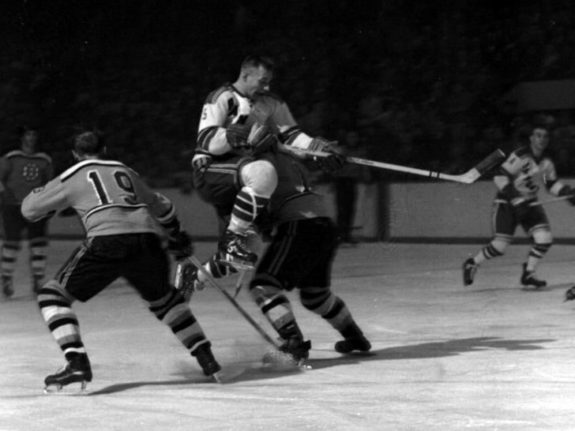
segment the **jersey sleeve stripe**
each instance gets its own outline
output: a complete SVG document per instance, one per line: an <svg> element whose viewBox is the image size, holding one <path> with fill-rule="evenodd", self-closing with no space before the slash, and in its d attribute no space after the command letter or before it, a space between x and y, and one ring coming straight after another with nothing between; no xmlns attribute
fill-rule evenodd
<svg viewBox="0 0 575 431"><path fill-rule="evenodd" d="M87 219L94 214L98 212L112 208L123 208L131 210L139 208L147 207L147 205L142 203L142 204L131 205L127 204L115 204L101 205L92 209L91 211L87 212L84 218Z"/></svg>
<svg viewBox="0 0 575 431"><path fill-rule="evenodd" d="M87 166L116 166L125 168L124 164L120 162L114 161L99 160L93 159L95 160L87 160L80 162L63 172L60 176L60 180L63 182L69 179L77 173L78 171Z"/></svg>
<svg viewBox="0 0 575 431"><path fill-rule="evenodd" d="M211 140L216 133L218 129L218 126L211 126L204 129L199 133L197 141L198 147L202 149L207 151L209 148L209 144Z"/></svg>

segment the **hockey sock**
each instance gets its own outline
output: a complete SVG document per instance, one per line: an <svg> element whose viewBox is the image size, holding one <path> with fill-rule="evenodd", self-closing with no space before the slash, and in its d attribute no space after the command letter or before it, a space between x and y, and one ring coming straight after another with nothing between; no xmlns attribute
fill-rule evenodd
<svg viewBox="0 0 575 431"><path fill-rule="evenodd" d="M529 253L526 266L526 271L535 271L535 269L540 260L541 260L551 247L551 243L544 243L542 244L534 244Z"/></svg>
<svg viewBox="0 0 575 431"><path fill-rule="evenodd" d="M245 233L252 224L256 218L262 211L265 206L269 201L269 197L259 196L249 187L243 187L236 197L235 203L232 211L229 229L234 232L242 234Z"/></svg>
<svg viewBox="0 0 575 431"><path fill-rule="evenodd" d="M3 277L12 278L14 274L17 259L20 249L20 243L16 241L11 241L5 240L2 246L0 260L0 270Z"/></svg>
<svg viewBox="0 0 575 431"><path fill-rule="evenodd" d="M257 305L274 329L284 338L289 338L293 336L301 335L295 319L289 299L282 293L281 289L275 286L268 285L252 284L250 287L250 292Z"/></svg>
<svg viewBox="0 0 575 431"><path fill-rule="evenodd" d="M46 238L44 237L42 238L37 238L30 240L30 265L31 271L35 279L43 279L45 275L46 265L46 252L48 243Z"/></svg>
<svg viewBox="0 0 575 431"><path fill-rule="evenodd" d="M84 345L81 338L77 316L71 308L72 299L63 292L61 287L55 280L49 282L39 291L37 300L42 315L46 323L54 338L64 353L68 360L75 354L86 353Z"/></svg>
<svg viewBox="0 0 575 431"><path fill-rule="evenodd" d="M341 332L353 321L351 314L344 301L333 293L328 287L307 287L300 290L300 296L302 305L307 309L322 317L335 329Z"/></svg>
<svg viewBox="0 0 575 431"><path fill-rule="evenodd" d="M158 319L168 326L178 339L190 352L194 352L197 347L208 342L201 327L182 296L178 294L175 288L163 297L155 301L149 302L149 309Z"/></svg>
<svg viewBox="0 0 575 431"><path fill-rule="evenodd" d="M474 258L474 262L478 265L487 260L497 257L502 256L504 248L503 243L495 241L492 241L481 250Z"/></svg>

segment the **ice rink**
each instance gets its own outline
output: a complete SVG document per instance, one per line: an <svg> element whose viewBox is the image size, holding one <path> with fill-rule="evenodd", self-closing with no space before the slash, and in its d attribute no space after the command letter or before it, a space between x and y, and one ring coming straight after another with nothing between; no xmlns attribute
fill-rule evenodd
<svg viewBox="0 0 575 431"><path fill-rule="evenodd" d="M520 268L529 246L514 245L504 257L483 264L472 287L462 287L460 266L464 259L478 250L480 245L424 245L364 242L355 248L340 248L335 262L333 288L347 303L374 346L371 356L341 356L332 350L340 336L321 319L303 309L292 291L295 312L306 336L312 340L311 369L304 371L265 371L259 364L267 345L216 289L205 290L192 297L191 307L214 345L214 352L224 368L224 383L213 383L203 376L198 366L167 328L155 319L138 296L120 281L87 304L75 303L85 343L93 365L94 379L84 396L43 395L43 378L63 365L63 356L43 323L31 295L23 252L17 274L17 292L12 300L0 302L0 431L185 430L522 430L575 430L575 302L563 302L564 291L575 281L575 247L554 245L538 272L551 286L537 292L519 287ZM72 241L52 242L49 257L50 274L56 271L76 243ZM243 290L238 300L266 329L270 329ZM197 256L205 259L213 249L214 243L198 243ZM224 284L233 291L235 279Z"/></svg>

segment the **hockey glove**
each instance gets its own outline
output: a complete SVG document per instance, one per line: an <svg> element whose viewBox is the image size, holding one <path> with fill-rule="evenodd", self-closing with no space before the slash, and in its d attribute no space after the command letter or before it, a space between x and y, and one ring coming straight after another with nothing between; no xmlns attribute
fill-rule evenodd
<svg viewBox="0 0 575 431"><path fill-rule="evenodd" d="M307 149L311 151L324 152L328 152L332 151L335 146L337 145L337 141L330 141L322 137L317 137L313 138L309 145Z"/></svg>
<svg viewBox="0 0 575 431"><path fill-rule="evenodd" d="M322 170L328 173L332 173L342 169L346 162L346 157L336 152L329 152L332 153L328 156L323 158L318 158L317 162Z"/></svg>
<svg viewBox="0 0 575 431"><path fill-rule="evenodd" d="M275 135L269 127L264 125L259 124L255 124L252 128L248 138L248 142L249 146L253 149L254 154L259 154L268 151L278 141Z"/></svg>
<svg viewBox="0 0 575 431"><path fill-rule="evenodd" d="M312 151L319 151L329 153L329 156L325 157L314 157L314 160L317 164L324 172L331 173L335 172L343 167L346 162L346 158L336 148L337 142L333 141L329 141L321 137L315 137L307 148Z"/></svg>
<svg viewBox="0 0 575 431"><path fill-rule="evenodd" d="M181 260L186 258L192 255L193 251L193 247L192 240L190 236L187 232L183 231L179 231L173 235L169 237L168 244L168 252L173 255L176 260Z"/></svg>
<svg viewBox="0 0 575 431"><path fill-rule="evenodd" d="M241 124L230 124L226 129L226 138L230 146L234 149L243 149L248 147L248 138L250 134L250 126L245 125Z"/></svg>
<svg viewBox="0 0 575 431"><path fill-rule="evenodd" d="M568 185L566 185L559 191L558 196L569 196L567 200L571 205L575 206L575 191Z"/></svg>
<svg viewBox="0 0 575 431"><path fill-rule="evenodd" d="M191 163L192 169L195 171L202 171L208 168L212 162L213 159L212 159L211 155L201 152L197 152L194 156Z"/></svg>

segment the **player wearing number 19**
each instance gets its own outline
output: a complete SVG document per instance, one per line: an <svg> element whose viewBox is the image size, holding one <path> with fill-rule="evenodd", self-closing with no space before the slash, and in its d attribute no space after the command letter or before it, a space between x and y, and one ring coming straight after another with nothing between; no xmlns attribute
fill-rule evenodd
<svg viewBox="0 0 575 431"><path fill-rule="evenodd" d="M156 317L168 326L180 341L198 361L205 375L216 377L220 367L212 355L211 346L199 324L181 295L170 283L169 258L164 245L167 233L167 249L179 260L192 254L191 238L182 230L173 205L166 197L152 191L133 170L119 162L102 159L106 146L95 132L84 132L74 137L73 153L78 162L42 188L34 190L23 200L22 213L28 220L38 220L70 207L77 212L83 222L87 238L56 274L55 278L46 283L39 291L38 302L43 318L66 358L67 364L63 369L45 379L47 389L60 389L68 384L79 382L83 386L92 379L90 363L80 334L78 319L70 305L76 300L86 302L104 289L119 277L125 278L136 290Z"/></svg>

